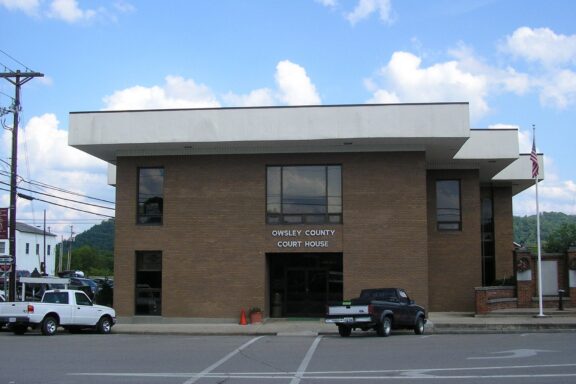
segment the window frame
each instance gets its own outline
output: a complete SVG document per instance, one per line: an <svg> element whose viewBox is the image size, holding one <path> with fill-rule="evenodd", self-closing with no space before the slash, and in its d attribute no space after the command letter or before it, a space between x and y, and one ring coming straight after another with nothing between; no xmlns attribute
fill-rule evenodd
<svg viewBox="0 0 576 384"><path fill-rule="evenodd" d="M435 180L435 209L436 227L438 231L445 232L462 232L462 183L461 179L455 179L451 178L449 179L439 179ZM458 198L457 200L458 204L458 208L446 207L439 207L439 182L456 182L458 187ZM450 209L458 209L458 220L440 220L439 216L441 216L439 212L442 208L443 210Z"/></svg>
<svg viewBox="0 0 576 384"><path fill-rule="evenodd" d="M266 166L266 195L265 220L267 225L338 225L343 223L343 176L341 164L272 164ZM323 198L324 213L294 213L286 212L285 208L286 202L284 195L285 190L284 185L285 181L284 174L284 168L306 168L309 167L322 167L324 175L325 187ZM270 185L269 181L270 171L273 168L279 168L279 184L278 186L280 195L278 199L279 211L278 213L269 212L270 204ZM330 167L337 167L339 172L338 183L339 196L329 196L330 182ZM330 212L330 198L340 199L339 212ZM332 221L333 217L336 220Z"/></svg>

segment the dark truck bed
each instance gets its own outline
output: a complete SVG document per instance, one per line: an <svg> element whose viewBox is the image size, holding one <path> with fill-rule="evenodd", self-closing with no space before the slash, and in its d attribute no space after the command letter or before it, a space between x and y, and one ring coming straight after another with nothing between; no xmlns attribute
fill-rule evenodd
<svg viewBox="0 0 576 384"><path fill-rule="evenodd" d="M426 314L424 308L415 304L408 296L404 290L399 288L363 289L359 297L338 305L332 305L328 307L325 322L337 325L341 336L348 337L354 329L360 329L364 331L375 329L378 335L385 337L389 335L392 329L413 329L416 334L423 334L426 321Z"/></svg>

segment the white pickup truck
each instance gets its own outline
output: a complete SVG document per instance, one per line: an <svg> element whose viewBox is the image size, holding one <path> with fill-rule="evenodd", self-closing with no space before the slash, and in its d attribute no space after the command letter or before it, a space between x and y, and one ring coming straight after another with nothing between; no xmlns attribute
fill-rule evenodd
<svg viewBox="0 0 576 384"><path fill-rule="evenodd" d="M30 328L40 328L43 335L56 335L59 325L73 333L86 328L96 329L99 333L109 334L116 320L115 309L108 307L94 304L83 291L62 289L46 291L43 296L41 302L8 302L0 303L0 324L5 323L16 334L22 335Z"/></svg>

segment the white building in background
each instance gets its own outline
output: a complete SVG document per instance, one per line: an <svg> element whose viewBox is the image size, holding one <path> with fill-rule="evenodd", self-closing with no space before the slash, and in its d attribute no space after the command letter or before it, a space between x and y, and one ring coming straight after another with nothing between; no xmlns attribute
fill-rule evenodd
<svg viewBox="0 0 576 384"><path fill-rule="evenodd" d="M41 269L41 264L45 259L46 265L46 273L49 275L55 275L56 259L56 246L58 243L58 237L52 233L46 232L45 237L42 229L22 223L16 223L16 248L17 256L16 261L17 265L16 270L28 270L31 274L36 268L40 273ZM0 255L10 255L9 239L0 239Z"/></svg>

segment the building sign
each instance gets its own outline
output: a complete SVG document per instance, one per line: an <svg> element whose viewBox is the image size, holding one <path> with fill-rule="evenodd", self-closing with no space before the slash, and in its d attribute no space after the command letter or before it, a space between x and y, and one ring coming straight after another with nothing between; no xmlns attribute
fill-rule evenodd
<svg viewBox="0 0 576 384"><path fill-rule="evenodd" d="M310 249L317 248L329 248L336 237L336 229L280 229L276 230L272 230L271 234L274 239L277 248L287 248L291 249L298 248L306 248Z"/></svg>
<svg viewBox="0 0 576 384"><path fill-rule="evenodd" d="M8 208L0 208L0 239L8 239Z"/></svg>

